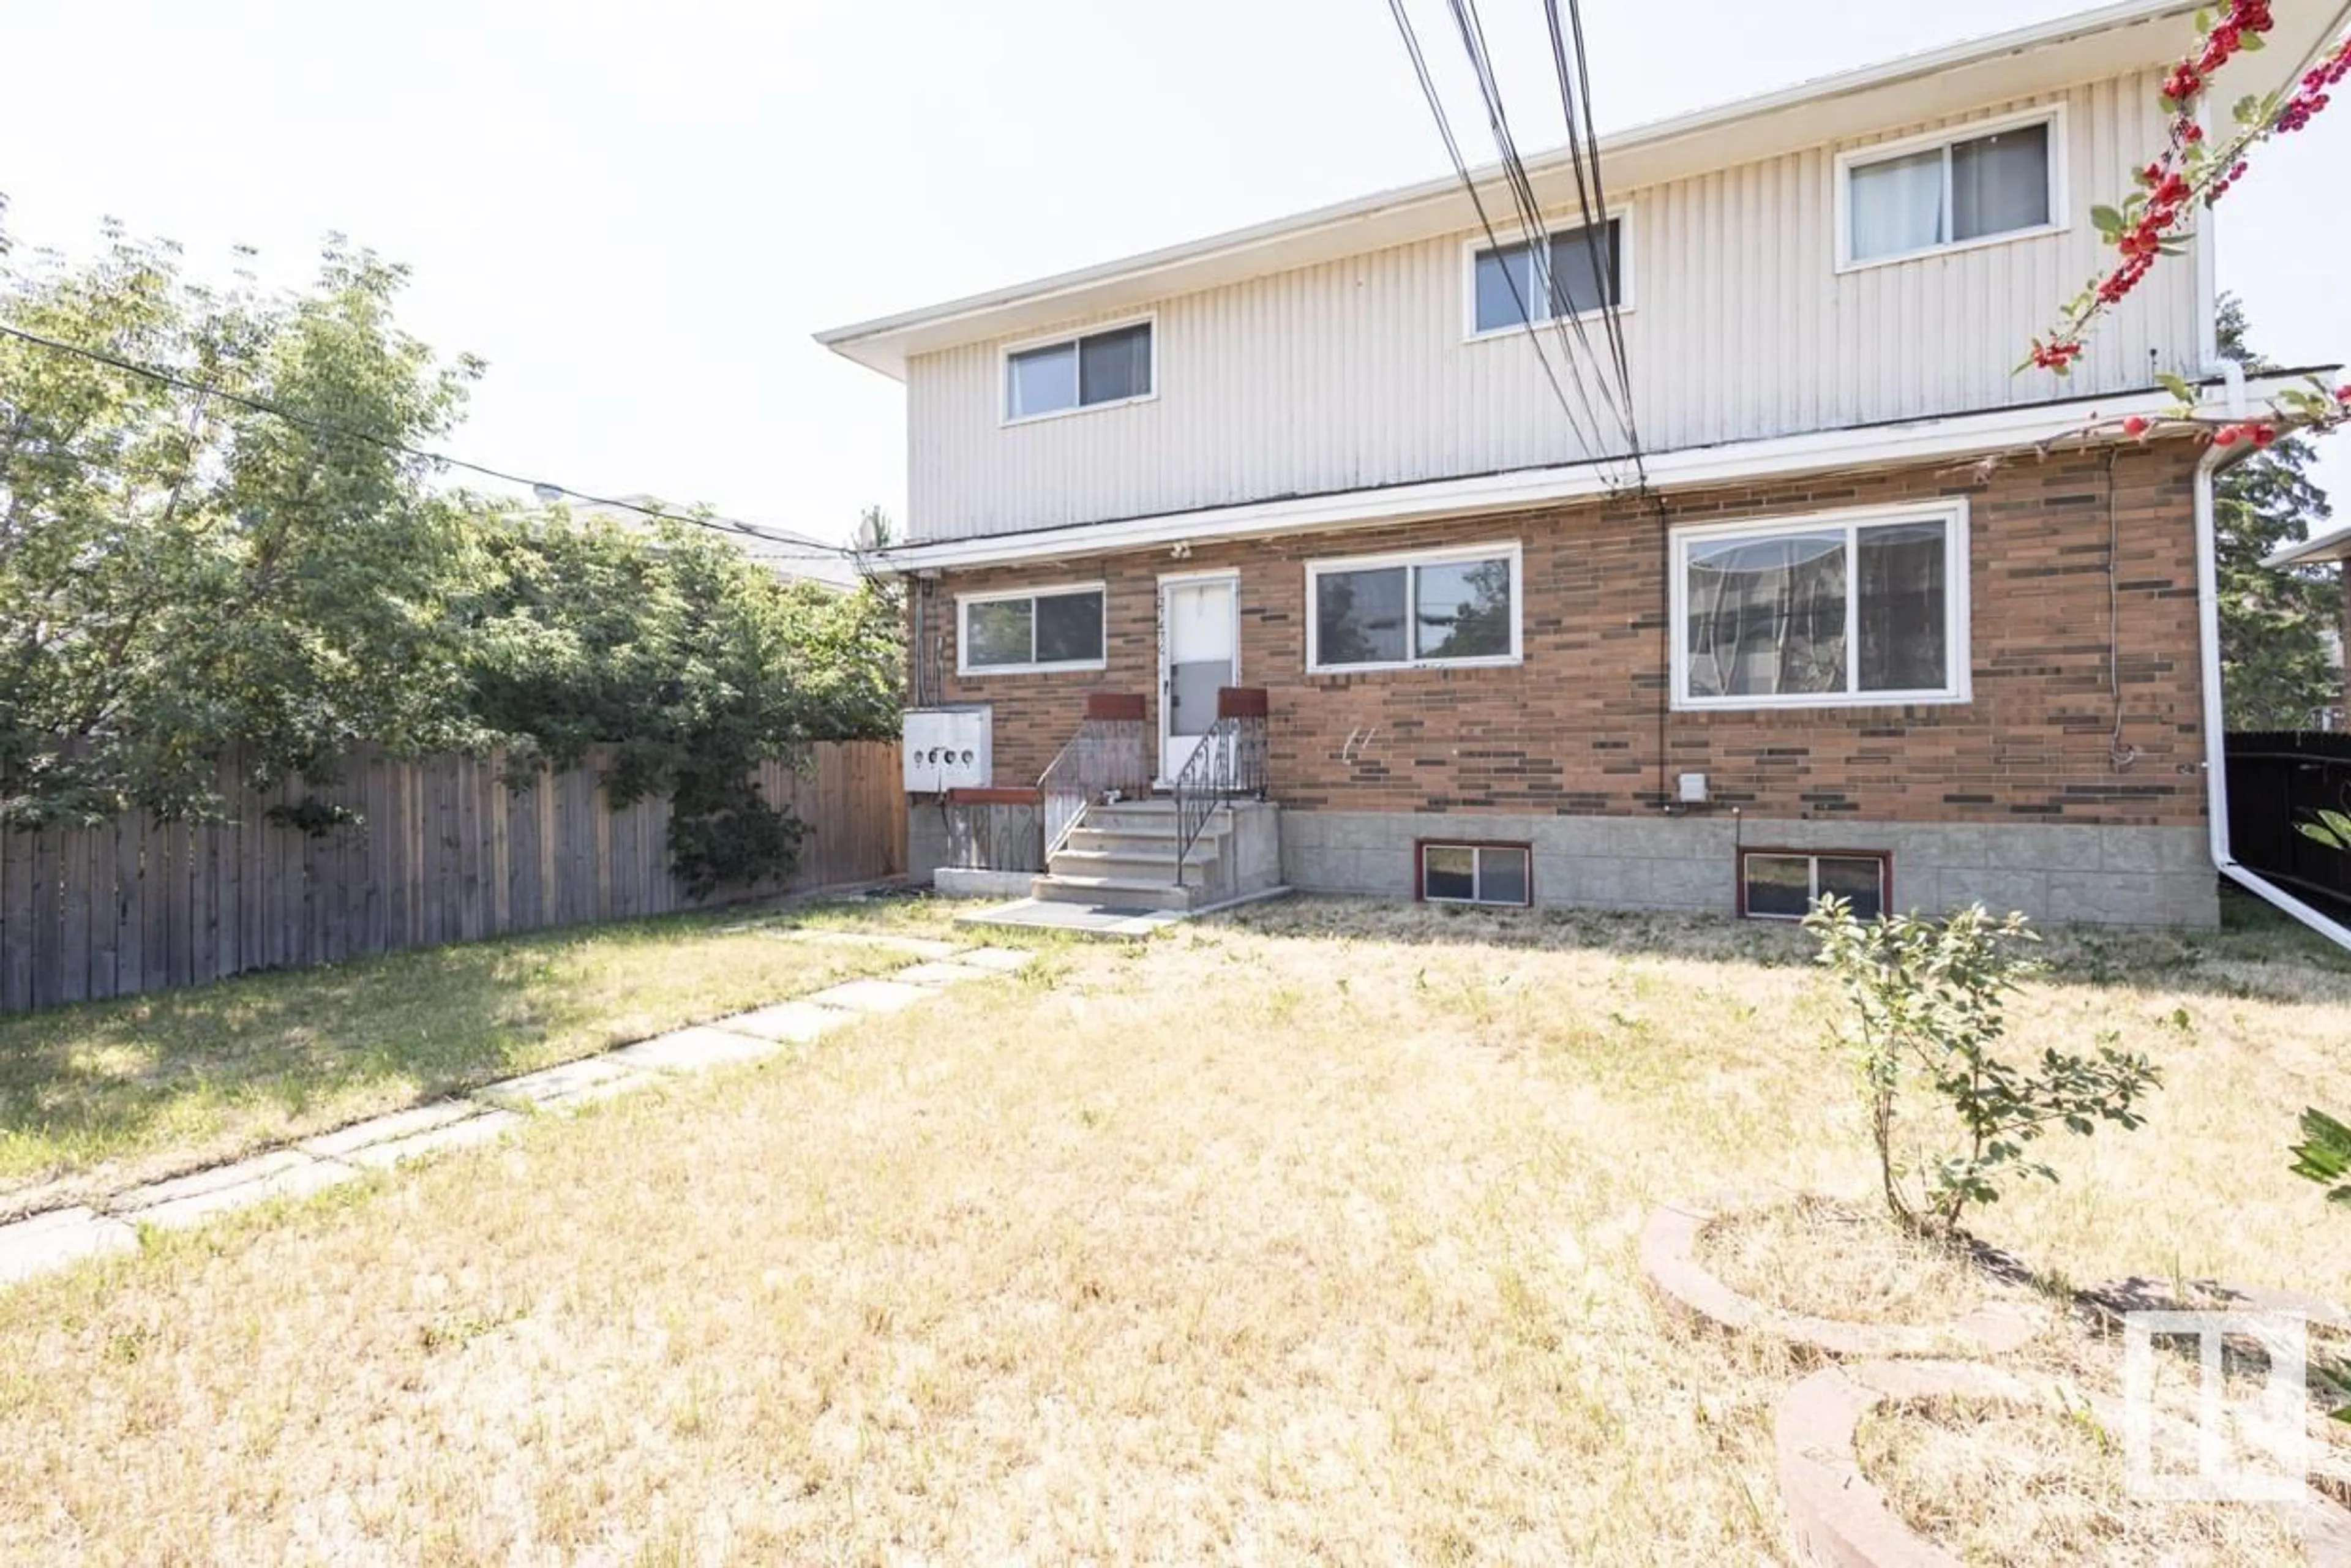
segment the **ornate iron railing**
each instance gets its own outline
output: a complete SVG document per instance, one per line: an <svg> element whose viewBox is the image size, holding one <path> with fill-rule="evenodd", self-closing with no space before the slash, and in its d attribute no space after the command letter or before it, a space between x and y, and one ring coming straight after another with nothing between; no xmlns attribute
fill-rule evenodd
<svg viewBox="0 0 2351 1568"><path fill-rule="evenodd" d="M1267 695L1261 688L1225 688L1218 690L1217 719L1176 779L1172 792L1178 829L1175 876L1180 885L1190 852L1219 808L1236 798L1264 799L1268 789L1269 722Z"/></svg>
<svg viewBox="0 0 2351 1568"><path fill-rule="evenodd" d="M1100 694L1089 697L1086 713L1076 732L1040 776L1038 783L1042 803L1043 852L1047 865L1084 816L1085 807L1112 794L1140 796L1149 793L1151 783L1145 737L1144 705L1143 697Z"/></svg>

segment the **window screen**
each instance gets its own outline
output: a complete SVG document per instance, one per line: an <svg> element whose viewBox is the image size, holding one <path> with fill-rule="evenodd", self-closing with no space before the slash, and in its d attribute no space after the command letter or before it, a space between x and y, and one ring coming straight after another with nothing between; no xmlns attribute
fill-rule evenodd
<svg viewBox="0 0 2351 1568"><path fill-rule="evenodd" d="M1012 353L1007 360L1007 419L1016 420L1081 407L1126 401L1149 395L1153 388L1153 325L1145 322Z"/></svg>

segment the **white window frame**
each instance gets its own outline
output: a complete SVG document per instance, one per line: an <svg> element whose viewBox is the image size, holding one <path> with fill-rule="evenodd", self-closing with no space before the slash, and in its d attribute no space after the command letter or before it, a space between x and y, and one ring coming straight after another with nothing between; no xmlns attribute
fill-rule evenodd
<svg viewBox="0 0 2351 1568"><path fill-rule="evenodd" d="M1462 249L1463 302L1463 337L1465 342L1489 341L1523 334L1528 325L1514 323L1480 330L1477 312L1477 263L1479 256L1498 248L1480 232L1465 240ZM1633 203L1610 206L1599 221L1617 223L1617 281L1619 297L1614 309L1620 318L1635 310L1635 242ZM1584 227L1579 215L1545 217L1542 234L1546 245L1561 232ZM1541 316L1530 323L1539 330L1553 322L1592 321L1604 313L1597 308L1562 317ZM1516 239L1498 225L1502 250L1527 243L1522 232Z"/></svg>
<svg viewBox="0 0 2351 1568"><path fill-rule="evenodd" d="M2066 109L2063 100L2033 109L1976 120L1901 139L1846 149L1834 157L1834 194L1837 273L1842 274L2065 233L2073 223L2067 177L2069 165ZM1945 219L1951 217L1950 150L1958 144L2038 123L2048 124L2050 221L2040 225L1931 246L1885 256L1856 259L1852 251L1852 173L1858 169L1939 148L1943 150Z"/></svg>
<svg viewBox="0 0 2351 1568"><path fill-rule="evenodd" d="M1509 540L1463 547L1420 549L1307 561L1305 568L1306 670L1309 674L1351 674L1408 670L1506 667L1521 664L1524 591L1521 541ZM1405 567L1407 646L1411 644L1416 608L1416 577L1412 567L1490 559L1506 557L1510 566L1510 646L1506 654L1426 658L1324 665L1319 649L1319 581L1325 574Z"/></svg>
<svg viewBox="0 0 2351 1568"><path fill-rule="evenodd" d="M1151 402L1158 397L1160 387L1158 317L1154 311L1006 343L999 347L996 382L1001 428L1022 425ZM1134 396L1015 416L1011 412L1010 361L1014 357L1040 350L1079 344L1084 339L1124 330L1140 326L1149 327L1150 391Z"/></svg>
<svg viewBox="0 0 2351 1568"><path fill-rule="evenodd" d="M1880 915L1894 913L1892 894L1892 854L1886 851L1785 849L1767 847L1741 847L1738 852L1738 904L1742 919L1798 923L1805 916L1756 912L1751 908L1750 886L1748 865L1754 858L1804 859L1808 865L1807 911L1821 897L1820 862L1825 859L1874 862L1877 869Z"/></svg>
<svg viewBox="0 0 2351 1568"><path fill-rule="evenodd" d="M956 653L958 676L976 678L1069 671L1101 671L1107 668L1107 589L1104 581L1060 583L958 594L956 598ZM1102 595L1102 655L1095 659L1033 662L1019 664L973 665L969 660L968 618L971 605L1043 598L1092 591ZM1031 653L1035 652L1035 612L1032 604Z"/></svg>
<svg viewBox="0 0 2351 1568"><path fill-rule="evenodd" d="M1675 528L1669 531L1671 707L1678 712L1833 707L1872 707L1964 704L1971 701L1969 504L1964 497L1928 504L1858 508L1745 519L1729 523ZM1694 697L1689 691L1688 613L1688 559L1693 544L1843 529L1848 556L1847 587L1846 692ZM1945 523L1947 686L1936 691L1858 691L1859 643L1855 631L1859 611L1859 582L1853 568L1858 531L1868 527L1932 521Z"/></svg>
<svg viewBox="0 0 2351 1568"><path fill-rule="evenodd" d="M1532 906L1533 873L1531 846L1521 843L1497 843L1463 840L1426 840L1416 847L1419 861L1416 881L1423 903L1473 907L1499 908L1528 908ZM1431 850L1466 850L1473 852L1472 873L1472 896L1465 899L1429 894L1426 856ZM1482 857L1487 852L1516 854L1523 862L1521 882L1526 896L1508 901L1484 897Z"/></svg>

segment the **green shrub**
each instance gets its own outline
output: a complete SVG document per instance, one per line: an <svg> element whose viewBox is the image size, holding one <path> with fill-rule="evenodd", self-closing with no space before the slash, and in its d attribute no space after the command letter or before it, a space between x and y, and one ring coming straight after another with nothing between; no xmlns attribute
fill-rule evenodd
<svg viewBox="0 0 2351 1568"><path fill-rule="evenodd" d="M2005 1186L2028 1177L2056 1179L2048 1164L2028 1158L2028 1146L2054 1125L2085 1136L2102 1121L2134 1129L2143 1121L2134 1108L2160 1078L2148 1060L2102 1043L2095 1057L2044 1050L2033 1068L2023 1068L2001 1056L2006 998L2040 967L2022 950L2038 937L2021 913L1996 921L1979 904L1938 920L1913 914L1858 922L1845 901L1830 894L1819 900L1804 923L1819 943L1817 960L1835 977L1852 1010L1843 1035L1857 1054L1886 1200L1896 1218L1913 1227L1953 1235L1968 1205L1996 1202ZM1927 1157L1911 1191L1895 1154L1903 1091L1913 1076L1921 1077L1956 1114L1963 1146Z"/></svg>

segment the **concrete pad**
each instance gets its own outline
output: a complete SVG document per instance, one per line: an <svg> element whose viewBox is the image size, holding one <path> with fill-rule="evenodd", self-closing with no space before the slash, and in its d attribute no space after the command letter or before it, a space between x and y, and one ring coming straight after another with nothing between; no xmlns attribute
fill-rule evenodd
<svg viewBox="0 0 2351 1568"><path fill-rule="evenodd" d="M688 1072L772 1055L782 1047L771 1038L734 1032L723 1027L695 1026L650 1039L611 1053L611 1059L638 1068L674 1072Z"/></svg>
<svg viewBox="0 0 2351 1568"><path fill-rule="evenodd" d="M1025 967L1036 959L1037 954L1032 950L997 946L984 946L958 954L953 962L958 966L976 967L1001 973L1011 973Z"/></svg>
<svg viewBox="0 0 2351 1568"><path fill-rule="evenodd" d="M514 1112L492 1109L470 1115L465 1119L427 1128L396 1139L372 1144L355 1150L349 1157L353 1165L376 1169L388 1168L423 1156L493 1141L519 1124L523 1118Z"/></svg>
<svg viewBox="0 0 2351 1568"><path fill-rule="evenodd" d="M658 1081L607 1056L587 1058L486 1085L474 1093L476 1101L513 1108L549 1108L577 1105L636 1088L650 1086Z"/></svg>
<svg viewBox="0 0 2351 1568"><path fill-rule="evenodd" d="M316 1163L311 1156L292 1149L280 1149L242 1160L118 1192L107 1200L109 1208L116 1213L151 1207L264 1180Z"/></svg>
<svg viewBox="0 0 2351 1568"><path fill-rule="evenodd" d="M953 956L963 945L935 939L890 935L824 930L778 930L767 934L783 939L831 946L858 947L922 958L942 958Z"/></svg>
<svg viewBox="0 0 2351 1568"><path fill-rule="evenodd" d="M1187 913L1040 900L1031 898L956 916L956 925L1063 931L1077 935L1136 940L1187 918Z"/></svg>
<svg viewBox="0 0 2351 1568"><path fill-rule="evenodd" d="M789 1000L720 1020L717 1026L732 1033L754 1035L761 1039L795 1043L810 1043L821 1035L856 1022L858 1014L801 1000Z"/></svg>
<svg viewBox="0 0 2351 1568"><path fill-rule="evenodd" d="M334 1161L316 1160L290 1150L241 1164L248 1167L287 1159L293 1163L276 1165L266 1173L225 1185L208 1185L171 1198L120 1211L122 1218L135 1224L175 1228L196 1225L220 1215L279 1198L304 1196L355 1178L359 1173L351 1166ZM217 1173L200 1173L200 1177L181 1178L193 1182ZM116 1198L117 1205L128 1203L130 1194Z"/></svg>
<svg viewBox="0 0 2351 1568"><path fill-rule="evenodd" d="M800 998L813 1004L864 1013L895 1013L936 995L934 990L889 979L859 979L838 985Z"/></svg>
<svg viewBox="0 0 2351 1568"><path fill-rule="evenodd" d="M123 1221L98 1214L84 1206L51 1211L0 1227L0 1284L9 1283L65 1266L82 1258L134 1249L137 1244L136 1231Z"/></svg>
<svg viewBox="0 0 2351 1568"><path fill-rule="evenodd" d="M391 1142L479 1115L479 1107L465 1100L444 1100L360 1122L322 1135L300 1141L294 1147L317 1157L342 1159L367 1146Z"/></svg>
<svg viewBox="0 0 2351 1568"><path fill-rule="evenodd" d="M997 977L998 971L967 965L958 961L927 961L895 972L890 978L904 983L926 986L944 987L973 980Z"/></svg>

